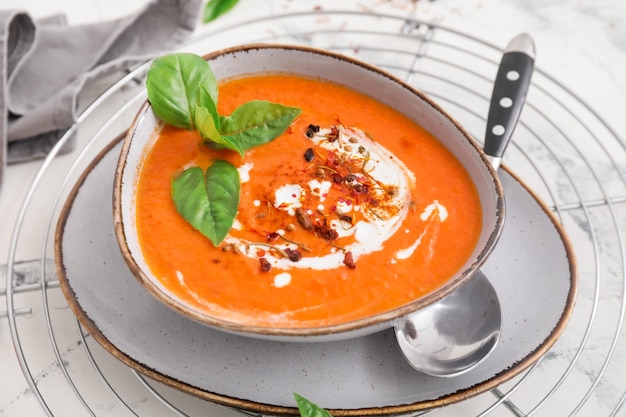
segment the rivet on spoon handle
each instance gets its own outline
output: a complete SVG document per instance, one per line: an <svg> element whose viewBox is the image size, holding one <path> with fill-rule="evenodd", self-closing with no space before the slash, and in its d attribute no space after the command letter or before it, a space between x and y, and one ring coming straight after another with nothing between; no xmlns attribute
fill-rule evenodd
<svg viewBox="0 0 626 417"><path fill-rule="evenodd" d="M503 54L494 85L488 115L484 146L484 150L494 168L498 169L502 157L509 142L525 102L534 67L535 53L535 46L531 37L527 34L523 33L511 40Z"/></svg>

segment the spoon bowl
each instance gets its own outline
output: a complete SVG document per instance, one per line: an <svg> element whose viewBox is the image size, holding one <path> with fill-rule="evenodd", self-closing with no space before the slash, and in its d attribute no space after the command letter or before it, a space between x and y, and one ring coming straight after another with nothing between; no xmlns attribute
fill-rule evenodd
<svg viewBox="0 0 626 417"><path fill-rule="evenodd" d="M409 315L395 326L396 337L402 352L409 363L417 370L432 376L445 377L456 376L468 371L485 359L498 343L501 326L501 310L496 291L484 274L479 270L475 275L458 289L440 301L422 310L418 313Z"/></svg>

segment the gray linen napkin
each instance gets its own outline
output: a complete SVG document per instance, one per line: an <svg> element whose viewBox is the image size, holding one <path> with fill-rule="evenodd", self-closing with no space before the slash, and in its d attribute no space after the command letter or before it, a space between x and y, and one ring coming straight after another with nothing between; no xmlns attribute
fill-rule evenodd
<svg viewBox="0 0 626 417"><path fill-rule="evenodd" d="M85 85L100 78L131 67L175 47L184 41L194 30L201 8L202 0L154 0L136 14L118 19L90 24L68 26L62 15L35 22L27 13L17 10L0 10L0 188L2 182L6 164L20 162L44 157L47 153L75 121L79 95ZM69 151L73 145L70 141L63 151Z"/></svg>

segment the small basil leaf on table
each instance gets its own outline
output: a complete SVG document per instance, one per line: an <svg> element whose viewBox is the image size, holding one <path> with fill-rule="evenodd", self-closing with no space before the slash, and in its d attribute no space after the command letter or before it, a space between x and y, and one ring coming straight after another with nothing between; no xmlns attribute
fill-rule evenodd
<svg viewBox="0 0 626 417"><path fill-rule="evenodd" d="M217 81L208 63L199 55L191 53L178 53L164 56L155 59L147 73L146 85L149 101L156 115L164 122L179 128L190 129L194 128L193 116L200 97L199 86L204 85L207 91L202 93L209 95L217 104Z"/></svg>
<svg viewBox="0 0 626 417"><path fill-rule="evenodd" d="M193 167L186 170L171 182L171 194L177 212L198 231L211 240L214 246L218 246L226 236L232 225L236 216L239 203L240 181L237 169L231 164L222 160L217 160L203 173L201 168Z"/></svg>
<svg viewBox="0 0 626 417"><path fill-rule="evenodd" d="M329 412L315 404L309 400L301 396L294 392L294 396L296 400L301 417L333 417Z"/></svg>
<svg viewBox="0 0 626 417"><path fill-rule="evenodd" d="M220 131L223 136L229 136L239 143L244 151L252 147L270 142L283 133L297 116L301 113L301 109L287 106L262 100L252 100L241 105L234 110L229 117L221 116Z"/></svg>
<svg viewBox="0 0 626 417"><path fill-rule="evenodd" d="M202 19L203 23L209 23L228 11L238 3L238 0L209 0L204 9Z"/></svg>

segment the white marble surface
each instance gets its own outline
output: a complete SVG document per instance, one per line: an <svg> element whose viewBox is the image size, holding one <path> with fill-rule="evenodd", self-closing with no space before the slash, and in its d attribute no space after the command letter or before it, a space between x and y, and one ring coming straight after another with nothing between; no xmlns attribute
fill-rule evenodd
<svg viewBox="0 0 626 417"><path fill-rule="evenodd" d="M567 88L623 138L626 134L626 3L620 0L438 0L431 1L385 0L338 1L334 0L241 0L234 10L208 27L199 26L199 31L212 30L257 16L297 11L348 9L413 17L438 23L502 47L518 32L528 32L534 37L538 50L536 66ZM607 330L589 334L589 343L585 338L585 322L593 310L587 301L593 299L600 290L592 284L596 263L612 244L597 247L599 254L593 254L594 247L585 244L585 232L572 227L572 239L577 246L581 278L580 294L577 307L586 314L575 314L572 321L572 335L549 356L548 365L535 371L544 383L526 383L516 399L522 404L540 402L572 360L577 360L576 365L562 386L555 387L557 396L536 411L537 415L569 415L573 410L584 416L617 415L626 417L626 405L620 406L626 387L625 331L617 334L620 310L623 306L623 251L604 261L608 275L617 277L604 286L599 296L616 306L605 317L602 309L598 308L599 319ZM83 406L64 405L65 398L74 397L68 389L51 349L47 329L41 326L41 291L21 295L18 307L27 308L32 304L32 312L20 315L21 345L27 346L30 369L38 385L45 389L52 409L66 410L64 415L88 415ZM37 400L28 386L16 357L7 318L5 313L0 318L0 416L30 416L43 415ZM55 13L66 13L70 25L122 16L141 8L143 1L115 0L1 0L0 9L24 9L36 18ZM0 289L4 288L5 264L8 256L14 224L21 204L41 162L8 166L0 196ZM81 349L80 343L70 335L75 334L75 323L60 292L51 291L47 302L58 316L54 330L62 348L61 357L72 376L78 381L95 378L90 363L73 360L73 352ZM128 394L126 400L139 415L175 415L149 399L150 395L132 377L115 388ZM29 276L28 268L37 269L38 265L27 262L39 258L41 244L34 236L29 246L29 234L20 237L20 251L16 254L17 268ZM458 405L435 415L474 415L482 411L493 397L487 393L484 397ZM189 415L233 416L234 412L189 400ZM130 415L111 399L110 403L95 401L94 415ZM625 193L618 187L615 193L617 216L623 230L626 219ZM107 372L125 371L123 365L109 361ZM622 182L626 176L626 159L619 159L618 164ZM615 355L607 362L606 354L614 342L617 346ZM499 406L492 415L512 415L505 407ZM0 297L0 311L6 312L4 291ZM96 358L108 355L95 349ZM28 230L35 230L38 226L30 224Z"/></svg>

